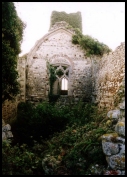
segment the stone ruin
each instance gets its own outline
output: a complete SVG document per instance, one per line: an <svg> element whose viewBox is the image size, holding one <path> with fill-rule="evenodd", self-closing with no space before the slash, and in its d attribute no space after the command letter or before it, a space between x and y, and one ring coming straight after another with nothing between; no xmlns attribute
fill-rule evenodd
<svg viewBox="0 0 127 177"><path fill-rule="evenodd" d="M105 54L101 57L94 56L90 57L87 57L84 52L79 45L72 44L72 36L74 33L73 29L68 28L68 24L64 21L60 21L62 22L57 22L49 29L48 33L39 40L36 43L29 53L18 59L19 82L21 86L21 93L17 97L15 102L11 102L7 101L2 105L2 116L6 123L11 119L13 112L13 119L16 115L16 111L11 111L16 109L18 103L22 101L24 102L28 101L36 105L37 104L44 101L49 101L50 85L49 79L50 75L47 64L53 65L57 72L62 73L59 75L57 75L57 78L53 85L52 95L60 95L56 103L59 104L72 104L70 105L76 104L80 101L97 103L100 109L104 107L108 109L107 117L110 119L106 124L110 124L111 119L117 123L114 126L114 134L107 134L102 136L102 145L103 151L106 156L107 163L112 169L116 170L120 170L119 174L125 174L125 97L124 95L115 107L114 101L114 97L117 93L121 92L125 92L125 43L121 43L116 49L115 51ZM10 134L10 127L8 124L3 126L3 139L7 139L4 137L14 136ZM111 172L107 171L107 175Z"/></svg>

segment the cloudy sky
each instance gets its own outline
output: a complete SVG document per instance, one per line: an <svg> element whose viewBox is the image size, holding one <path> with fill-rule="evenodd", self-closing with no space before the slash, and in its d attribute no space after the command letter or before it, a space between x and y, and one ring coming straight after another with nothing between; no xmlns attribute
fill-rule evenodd
<svg viewBox="0 0 127 177"><path fill-rule="evenodd" d="M107 45L113 50L115 50L117 46L119 46L121 42L125 42L125 2L14 2L18 16L26 23L26 27L24 31L24 35L23 40L21 47L22 52L20 54L21 57L24 54L29 52L34 45L35 45L36 41L43 37L48 32L50 24L50 19L52 11L60 11L58 12L64 11L67 13L74 13L78 11L80 11L82 16L82 20L83 32L84 35L89 35L94 38L98 39L98 41L102 42Z"/></svg>

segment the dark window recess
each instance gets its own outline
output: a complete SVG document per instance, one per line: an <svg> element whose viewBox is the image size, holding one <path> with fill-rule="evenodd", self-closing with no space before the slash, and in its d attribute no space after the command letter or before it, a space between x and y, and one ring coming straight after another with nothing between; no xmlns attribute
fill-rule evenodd
<svg viewBox="0 0 127 177"><path fill-rule="evenodd" d="M69 75L69 71L67 71L66 73L67 77Z"/></svg>
<svg viewBox="0 0 127 177"><path fill-rule="evenodd" d="M34 56L33 59L37 59L39 57Z"/></svg>
<svg viewBox="0 0 127 177"><path fill-rule="evenodd" d="M68 90L61 90L60 93L60 95L68 95Z"/></svg>

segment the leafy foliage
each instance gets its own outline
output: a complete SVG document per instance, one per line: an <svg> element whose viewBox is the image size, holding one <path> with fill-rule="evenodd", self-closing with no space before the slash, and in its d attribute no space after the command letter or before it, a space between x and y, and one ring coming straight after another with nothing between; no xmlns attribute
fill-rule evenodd
<svg viewBox="0 0 127 177"><path fill-rule="evenodd" d="M51 15L51 19L50 26L51 27L57 22L64 21L68 23L68 24L74 28L79 28L82 32L82 21L81 12L67 14L66 12L61 12L53 11Z"/></svg>
<svg viewBox="0 0 127 177"><path fill-rule="evenodd" d="M44 172L42 168L41 161L42 161L40 156L35 153L34 152L34 145L33 148L33 152L31 149L30 150L26 144L24 144L20 146L18 144L14 146L13 146L9 143L5 141L3 141L2 144L2 175L37 175L44 174ZM38 145L36 145L36 150L38 147Z"/></svg>
<svg viewBox="0 0 127 177"><path fill-rule="evenodd" d="M20 47L23 36L23 30L25 26L24 24L18 16L13 2L2 2L2 102L3 102L7 99L11 99L15 96L16 96L19 91L19 85L17 81L18 76L18 72L16 71L17 65L17 59L18 55L20 52Z"/></svg>
<svg viewBox="0 0 127 177"><path fill-rule="evenodd" d="M54 94L52 93L53 91L53 85L55 81L57 78L56 79L55 67L51 65L47 62L47 66L49 73L50 89L50 91L49 95L50 95Z"/></svg>
<svg viewBox="0 0 127 177"><path fill-rule="evenodd" d="M104 109L102 112L94 111L92 115L93 119L88 123L84 121L84 124L82 124L74 123L66 127L66 130L58 134L54 135L52 139L48 141L49 145L49 146L45 152L42 162L42 165L46 175L57 175L61 174L72 175L82 175L89 174L90 170L91 164L98 164L102 166L106 166L106 161L105 156L102 149L101 136L102 135L109 131L109 128L99 123L104 119L105 115ZM87 109L84 110L87 112Z"/></svg>
<svg viewBox="0 0 127 177"><path fill-rule="evenodd" d="M49 102L53 104L55 104L55 103L58 99L60 96L60 94L56 95L53 94L53 87L54 83L56 80L57 79L56 74L56 67L52 65L49 64L49 62L47 62L47 66L49 74L49 79L50 87L50 91L48 97L49 95Z"/></svg>
<svg viewBox="0 0 127 177"><path fill-rule="evenodd" d="M75 29L75 32L76 34L72 36L72 43L75 44L79 44L86 53L86 56L96 55L101 56L105 53L109 53L111 50L108 46L102 43L101 43L96 39L95 39L88 35L83 35L79 29Z"/></svg>
<svg viewBox="0 0 127 177"><path fill-rule="evenodd" d="M113 132L112 127L107 127L105 118L107 111L103 110L99 111L95 105L91 104L84 104L80 103L76 106L72 107L71 106L63 107L59 108L54 105L48 105L47 103L41 104L34 108L31 104L25 103L20 103L18 107L18 114L17 121L20 123L15 126L17 127L12 126L12 130L15 138L14 129L19 133L19 138L23 138L22 143L20 143L20 145L11 143L7 145L2 143L2 168L3 174L16 175L16 174L25 175L30 175L28 174L37 175L81 175L94 174L94 172L91 172L91 164L98 164L106 168L107 163L102 148L101 136L106 133ZM31 135L31 140L32 144L30 146L30 138L27 138ZM48 136L51 132L52 136ZM22 133L25 132L23 137ZM80 111L82 113L79 115ZM36 138L39 137L40 139Z"/></svg>
<svg viewBox="0 0 127 177"><path fill-rule="evenodd" d="M17 118L15 122L13 122L12 127L12 132L14 129L14 138L15 136L17 140L18 138L18 143L25 143L30 144L32 143L31 139L31 135L35 140L40 140L40 136L41 136L45 139L50 137L53 133L58 131L58 132L62 131L65 127L68 121L67 113L66 109L57 109L57 107L53 105L46 103L40 104L35 107L31 104L29 103L25 103L21 102L18 106L17 114Z"/></svg>

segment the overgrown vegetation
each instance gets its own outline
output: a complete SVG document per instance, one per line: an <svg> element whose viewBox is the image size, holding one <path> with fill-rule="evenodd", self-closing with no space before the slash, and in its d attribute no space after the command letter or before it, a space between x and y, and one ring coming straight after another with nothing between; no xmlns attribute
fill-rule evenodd
<svg viewBox="0 0 127 177"><path fill-rule="evenodd" d="M25 26L24 24L18 16L13 2L2 2L2 101L3 103L6 99L10 100L19 93L19 84L17 80L18 76L17 67L17 63L18 55L20 52L20 47L23 36L23 30Z"/></svg>
<svg viewBox="0 0 127 177"><path fill-rule="evenodd" d="M82 32L82 21L81 12L74 13L70 13L68 14L65 12L61 12L53 11L51 15L50 28L57 22L64 21L68 23L68 24L74 28L79 28Z"/></svg>
<svg viewBox="0 0 127 177"><path fill-rule="evenodd" d="M52 95L53 93L53 85L57 78L56 75L55 70L55 66L50 65L47 61L47 66L49 74L49 78L50 88L50 93L48 94Z"/></svg>
<svg viewBox="0 0 127 177"><path fill-rule="evenodd" d="M62 131L65 127L68 121L68 112L67 108L61 109L57 109L57 107L51 104L46 103L46 102L42 104L38 104L35 108L32 104L28 103L21 102L18 106L17 114L17 118L15 122L13 122L12 126L12 130L14 130L14 135L20 144L25 143L26 143L29 145L33 144L32 143L32 141L31 137L33 137L33 139L39 141L41 136L44 139L48 138L53 135L54 132L58 132Z"/></svg>
<svg viewBox="0 0 127 177"><path fill-rule="evenodd" d="M34 108L30 103L20 103L18 107L18 113L17 120L12 125L12 131L15 139L13 140L11 144L2 143L2 169L3 175L14 175L18 174L23 175L30 175L28 174L37 175L74 175L83 175L92 174L91 170L91 164L98 164L101 166L106 166L106 162L105 157L102 150L101 137L103 134L112 132L111 127L106 127L106 120L104 121L107 112L104 110L100 112L94 104L88 104L80 103L74 106L64 106L60 108L46 103L41 104Z"/></svg>
<svg viewBox="0 0 127 177"><path fill-rule="evenodd" d="M40 147L35 141L35 146L34 146L30 148L26 145L28 144L23 144L21 145L17 144L14 146L10 145L12 144L5 141L3 141L2 144L2 175L37 175L44 174L44 171L42 167L42 160L40 155L38 154L42 151L43 153L43 146L40 145ZM40 149L41 146L41 151Z"/></svg>
<svg viewBox="0 0 127 177"><path fill-rule="evenodd" d="M49 76L50 89L48 97L49 97L49 102L53 104L55 104L55 103L58 99L60 95L58 94L59 95L54 95L53 92L53 87L54 83L56 80L57 79L55 71L56 71L56 67L52 65L49 64L49 62L47 62L47 65Z"/></svg>
<svg viewBox="0 0 127 177"><path fill-rule="evenodd" d="M75 44L79 44L85 52L86 54L86 56L96 55L101 56L105 53L109 53L111 50L108 46L103 43L101 43L96 39L95 39L88 35L83 35L79 29L75 29L75 35L72 36L72 43Z"/></svg>

